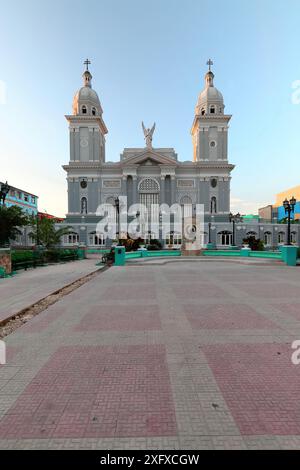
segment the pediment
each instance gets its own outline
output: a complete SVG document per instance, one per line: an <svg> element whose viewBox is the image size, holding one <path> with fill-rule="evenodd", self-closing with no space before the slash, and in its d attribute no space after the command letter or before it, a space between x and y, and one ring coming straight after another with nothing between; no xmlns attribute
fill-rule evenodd
<svg viewBox="0 0 300 470"><path fill-rule="evenodd" d="M175 166L177 165L177 161L173 159L154 151L150 149L145 149L144 151L137 155L128 158L122 161L122 166L143 164L144 165L166 165L171 166L169 165Z"/></svg>

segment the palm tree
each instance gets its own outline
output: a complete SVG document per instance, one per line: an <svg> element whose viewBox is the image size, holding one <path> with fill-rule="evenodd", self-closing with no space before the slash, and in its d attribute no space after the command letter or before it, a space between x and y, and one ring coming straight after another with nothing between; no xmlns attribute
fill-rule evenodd
<svg viewBox="0 0 300 470"><path fill-rule="evenodd" d="M46 249L51 248L60 244L61 237L69 233L71 229L69 226L56 229L55 224L56 224L55 219L43 218L41 219L37 218L33 226L33 231L31 235L38 245L43 245Z"/></svg>

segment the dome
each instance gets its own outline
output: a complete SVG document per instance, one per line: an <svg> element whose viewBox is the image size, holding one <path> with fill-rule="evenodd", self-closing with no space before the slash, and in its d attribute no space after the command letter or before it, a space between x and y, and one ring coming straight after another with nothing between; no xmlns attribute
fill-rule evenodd
<svg viewBox="0 0 300 470"><path fill-rule="evenodd" d="M215 87L213 81L214 75L210 70L205 77L205 86L204 90L200 94L197 102L196 109L196 114L206 115L209 114L223 114L224 110L224 102L223 97L220 91Z"/></svg>
<svg viewBox="0 0 300 470"><path fill-rule="evenodd" d="M97 93L92 88L91 82L92 76L88 70L83 73L84 86L80 88L78 92L75 95L73 101L73 115L87 115L91 116L102 115L102 110L99 98Z"/></svg>

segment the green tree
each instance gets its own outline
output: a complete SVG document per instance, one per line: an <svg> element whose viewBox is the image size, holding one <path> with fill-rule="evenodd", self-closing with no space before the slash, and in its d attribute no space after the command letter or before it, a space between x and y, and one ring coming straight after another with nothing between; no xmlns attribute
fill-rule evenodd
<svg viewBox="0 0 300 470"><path fill-rule="evenodd" d="M282 219L277 223L282 224L287 224L288 222L288 217L286 217ZM291 224L299 224L299 220L298 219L294 220L296 219L291 219Z"/></svg>
<svg viewBox="0 0 300 470"><path fill-rule="evenodd" d="M33 230L31 234L37 245L42 245L46 248L50 248L60 244L61 237L66 234L70 232L71 227L62 227L56 230L55 223L55 219L44 218L40 219L36 217L32 224Z"/></svg>
<svg viewBox="0 0 300 470"><path fill-rule="evenodd" d="M30 224L30 217L20 208L16 206L7 207L0 204L0 246L2 246L10 243L10 240L15 240L17 236L23 232L19 229L22 227Z"/></svg>
<svg viewBox="0 0 300 470"><path fill-rule="evenodd" d="M262 240L254 238L256 237L254 236L250 236L247 238L243 239L243 243L246 244L248 244L252 251L264 251L264 244Z"/></svg>

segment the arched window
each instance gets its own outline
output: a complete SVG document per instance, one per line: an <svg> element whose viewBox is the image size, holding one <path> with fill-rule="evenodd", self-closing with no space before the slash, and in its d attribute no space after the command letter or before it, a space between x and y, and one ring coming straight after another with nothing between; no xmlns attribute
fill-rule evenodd
<svg viewBox="0 0 300 470"><path fill-rule="evenodd" d="M105 237L103 233L97 233L94 231L89 233L89 245L94 246L104 246L105 244Z"/></svg>
<svg viewBox="0 0 300 470"><path fill-rule="evenodd" d="M168 247L176 249L180 248L182 243L182 237L180 233L175 232L171 232L167 234L166 233L166 238L165 242Z"/></svg>
<svg viewBox="0 0 300 470"><path fill-rule="evenodd" d="M292 233L291 231L291 243L296 244L297 242L297 232L293 231Z"/></svg>
<svg viewBox="0 0 300 470"><path fill-rule="evenodd" d="M181 198L180 203L182 211L182 216L186 218L187 217L192 217L192 199L187 195L186 195Z"/></svg>
<svg viewBox="0 0 300 470"><path fill-rule="evenodd" d="M279 232L278 235L278 244L284 244L285 242L285 232Z"/></svg>
<svg viewBox="0 0 300 470"><path fill-rule="evenodd" d="M205 108L202 108L201 110L201 114L202 116L205 115Z"/></svg>
<svg viewBox="0 0 300 470"><path fill-rule="evenodd" d="M83 105L82 108L82 114L87 114L87 109L85 105Z"/></svg>
<svg viewBox="0 0 300 470"><path fill-rule="evenodd" d="M256 238L257 237L257 233L254 231L250 231L246 233L247 237L251 237L249 236L254 237Z"/></svg>
<svg viewBox="0 0 300 470"><path fill-rule="evenodd" d="M69 232L71 233L65 234L63 240L64 244L68 244L74 245L79 243L79 237L78 233L74 232Z"/></svg>
<svg viewBox="0 0 300 470"><path fill-rule="evenodd" d="M210 114L215 114L215 107L216 106L212 105L210 107Z"/></svg>
<svg viewBox="0 0 300 470"><path fill-rule="evenodd" d="M151 193L155 193L159 192L159 185L157 181L153 178L145 178L140 182L139 187L139 192Z"/></svg>
<svg viewBox="0 0 300 470"><path fill-rule="evenodd" d="M156 220L159 212L159 196L160 188L159 184L156 179L152 178L144 178L139 185L139 203L142 205L141 210L143 218L150 224L152 220Z"/></svg>
<svg viewBox="0 0 300 470"><path fill-rule="evenodd" d="M264 233L264 244L267 246L271 246L272 242L272 236L271 231L270 233L269 231Z"/></svg>
<svg viewBox="0 0 300 470"><path fill-rule="evenodd" d="M228 231L223 231L218 233L219 239L219 244L224 246L228 246L232 245L232 232Z"/></svg>
<svg viewBox="0 0 300 470"><path fill-rule="evenodd" d="M211 213L217 213L217 200L215 196L214 195L211 199L211 207L210 209Z"/></svg>
<svg viewBox="0 0 300 470"><path fill-rule="evenodd" d="M81 214L87 214L87 199L86 197L82 197L81 200Z"/></svg>
<svg viewBox="0 0 300 470"><path fill-rule="evenodd" d="M92 115L95 116L96 114L96 109L94 106L92 109Z"/></svg>

